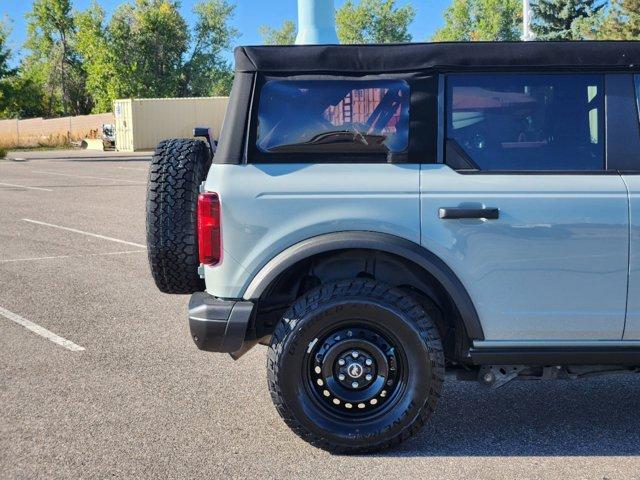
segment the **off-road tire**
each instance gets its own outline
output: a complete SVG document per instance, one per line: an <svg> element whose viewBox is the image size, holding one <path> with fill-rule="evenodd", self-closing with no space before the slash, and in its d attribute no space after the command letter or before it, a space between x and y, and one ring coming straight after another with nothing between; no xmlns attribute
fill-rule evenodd
<svg viewBox="0 0 640 480"><path fill-rule="evenodd" d="M423 307L410 295L399 289L367 279L354 279L321 286L298 299L284 315L274 331L267 359L268 384L275 407L288 426L300 437L315 446L334 453L355 454L374 452L395 446L413 435L423 426L434 410L443 386L445 361L437 327ZM321 330L332 321L332 313L357 308L358 302L390 311L398 318L386 327L396 328L403 340L402 347L407 350L411 372L411 380L403 394L410 396L401 401L396 410L387 410L382 419L371 420L375 427L362 426L357 423L338 425L338 421L330 423L335 428L330 431L313 422L305 412L316 413L310 399L314 395L308 395L300 384L304 368L300 359L310 351ZM330 425L320 416L323 424Z"/></svg>
<svg viewBox="0 0 640 480"><path fill-rule="evenodd" d="M200 185L205 179L211 164L210 152L205 142L193 139L174 139L163 141L157 146L150 165L146 206L146 229L149 264L156 285L163 292L173 294L187 294L204 290L204 282L198 275L197 201Z"/></svg>

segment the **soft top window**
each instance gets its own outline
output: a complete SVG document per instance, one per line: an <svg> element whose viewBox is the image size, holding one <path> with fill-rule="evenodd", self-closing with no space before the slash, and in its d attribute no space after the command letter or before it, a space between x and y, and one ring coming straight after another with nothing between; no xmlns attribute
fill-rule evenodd
<svg viewBox="0 0 640 480"><path fill-rule="evenodd" d="M638 110L639 116L640 114L640 75L634 75L636 90L636 99Z"/></svg>
<svg viewBox="0 0 640 480"><path fill-rule="evenodd" d="M403 80L273 80L265 83L261 91L258 116L256 147L263 154L358 154L385 155L406 152L409 140L409 115L410 93L409 85Z"/></svg>
<svg viewBox="0 0 640 480"><path fill-rule="evenodd" d="M584 170L595 171L604 169L604 84L602 75L577 74L457 74L448 76L447 111L447 164L487 171L511 171Z"/></svg>

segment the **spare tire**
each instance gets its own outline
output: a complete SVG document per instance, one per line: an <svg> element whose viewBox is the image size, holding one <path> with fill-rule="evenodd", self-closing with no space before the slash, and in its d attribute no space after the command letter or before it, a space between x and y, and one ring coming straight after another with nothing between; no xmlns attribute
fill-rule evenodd
<svg viewBox="0 0 640 480"><path fill-rule="evenodd" d="M198 274L199 261L197 231L197 202L200 184L205 180L211 163L210 150L204 141L192 139L174 139L163 141L158 145L151 161L148 185L146 208L146 224L148 255L151 271L157 287L163 292L173 294L187 294L204 290L204 282Z"/></svg>

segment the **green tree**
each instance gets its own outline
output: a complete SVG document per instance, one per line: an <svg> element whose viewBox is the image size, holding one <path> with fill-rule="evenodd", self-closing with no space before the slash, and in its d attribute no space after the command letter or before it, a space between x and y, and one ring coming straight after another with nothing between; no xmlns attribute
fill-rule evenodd
<svg viewBox="0 0 640 480"><path fill-rule="evenodd" d="M296 23L290 20L285 20L280 28L274 28L264 25L260 27L259 31L263 39L263 43L266 45L290 45L295 44L296 36Z"/></svg>
<svg viewBox="0 0 640 480"><path fill-rule="evenodd" d="M85 11L76 15L76 23L78 30L76 37L76 48L82 55L84 68L87 75L86 87L94 103L93 112L98 113L111 111L113 96L113 69L118 62L109 46L105 26L105 11L95 2Z"/></svg>
<svg viewBox="0 0 640 480"><path fill-rule="evenodd" d="M517 0L454 0L445 12L445 25L436 32L433 38L434 41L517 41L522 35L522 21L521 2Z"/></svg>
<svg viewBox="0 0 640 480"><path fill-rule="evenodd" d="M111 49L117 60L114 70L115 79L118 83L116 90L122 95L141 97L164 97L176 95L180 80L182 59L187 49L189 36L186 22L179 12L177 2L166 0L136 0L134 4L124 4L117 8L107 28L107 46Z"/></svg>
<svg viewBox="0 0 640 480"><path fill-rule="evenodd" d="M8 103L12 96L12 80L15 76L16 71L8 65L11 58L12 53L8 46L8 39L10 31L8 25L4 22L0 20L0 115L5 116L7 111Z"/></svg>
<svg viewBox="0 0 640 480"><path fill-rule="evenodd" d="M192 35L192 42L188 58L181 67L181 80L179 96L228 95L233 77L232 66L224 59L223 54L239 36L239 32L231 26L230 22L234 15L235 6L224 0L204 0L194 6L194 12L196 20Z"/></svg>
<svg viewBox="0 0 640 480"><path fill-rule="evenodd" d="M601 12L605 5L597 0L539 0L531 5L534 19L532 23L532 29L538 40L579 40L584 38L585 26Z"/></svg>
<svg viewBox="0 0 640 480"><path fill-rule="evenodd" d="M640 40L640 0L613 0L607 15L599 32L598 38L603 39L630 40Z"/></svg>
<svg viewBox="0 0 640 480"><path fill-rule="evenodd" d="M235 8L225 0L204 0L194 6L195 23L191 32L178 10L178 3L168 0L136 0L135 4L124 4L117 9L107 23L104 12L96 2L86 11L79 14L76 21L78 26L77 45L84 58L87 72L87 87L95 101L95 111L109 111L115 98L139 97L143 98L158 97L222 95L229 94L233 71L223 55L239 34L230 24Z"/></svg>
<svg viewBox="0 0 640 480"><path fill-rule="evenodd" d="M46 113L50 115L58 113L67 114L82 114L91 109L91 103L85 91L85 76L80 59L74 47L76 29L70 0L34 0L31 12L27 13L27 41L25 45L30 52L21 67L28 79L42 85L47 95Z"/></svg>
<svg viewBox="0 0 640 480"><path fill-rule="evenodd" d="M409 26L415 18L415 9L410 5L397 8L395 0L361 0L357 4L352 0L348 0L336 12L337 31L340 42L344 44L389 43L409 42L412 38L408 31Z"/></svg>
<svg viewBox="0 0 640 480"><path fill-rule="evenodd" d="M27 118L43 116L48 114L46 107L47 97L41 84L28 77L19 74L8 79L8 89L9 95L3 105L0 105L0 117L9 118Z"/></svg>

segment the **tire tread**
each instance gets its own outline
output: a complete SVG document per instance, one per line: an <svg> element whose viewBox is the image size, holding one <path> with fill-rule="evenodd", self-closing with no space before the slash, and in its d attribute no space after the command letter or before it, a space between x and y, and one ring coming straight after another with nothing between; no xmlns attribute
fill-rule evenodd
<svg viewBox="0 0 640 480"><path fill-rule="evenodd" d="M308 293L296 301L275 328L270 347L267 354L267 379L271 397L278 413L289 427L302 439L319 448L338 454L361 454L375 452L396 446L415 434L426 422L434 411L444 383L445 367L444 353L437 328L426 312L413 297L399 289L368 279L354 279L321 286ZM365 297L382 301L400 309L407 315L416 327L427 348L431 364L432 380L429 394L415 419L393 437L362 447L346 447L335 444L308 431L292 414L286 403L278 383L278 368L283 355L285 341L295 330L297 319L302 317L306 312L315 308L322 303L345 297Z"/></svg>
<svg viewBox="0 0 640 480"><path fill-rule="evenodd" d="M173 139L160 142L155 151L150 164L146 204L146 235L150 268L157 287L164 293L179 294L187 294L203 290L205 284L198 274L199 262L198 258L197 221L196 213L197 199L200 183L205 179L211 161L207 145L202 140L188 139Z"/></svg>

